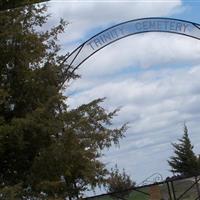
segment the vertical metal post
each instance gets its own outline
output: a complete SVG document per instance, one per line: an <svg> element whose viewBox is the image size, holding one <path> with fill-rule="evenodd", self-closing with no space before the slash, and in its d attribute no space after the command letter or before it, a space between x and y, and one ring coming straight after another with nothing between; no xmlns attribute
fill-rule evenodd
<svg viewBox="0 0 200 200"><path fill-rule="evenodd" d="M172 197L169 183L168 181L166 182L169 196L169 200L172 200Z"/></svg>
<svg viewBox="0 0 200 200"><path fill-rule="evenodd" d="M197 177L198 176L195 176L195 180L197 192L198 196L198 200L200 200L200 193L199 182L198 184L199 181Z"/></svg>
<svg viewBox="0 0 200 200"><path fill-rule="evenodd" d="M171 186L174 200L178 200L176 198L176 194L175 193L173 181L171 181Z"/></svg>

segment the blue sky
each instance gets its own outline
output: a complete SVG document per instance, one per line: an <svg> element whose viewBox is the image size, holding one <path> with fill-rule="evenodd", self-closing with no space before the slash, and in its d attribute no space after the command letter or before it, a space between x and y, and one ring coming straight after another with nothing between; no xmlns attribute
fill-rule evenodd
<svg viewBox="0 0 200 200"><path fill-rule="evenodd" d="M173 154L171 143L176 141L183 135L183 125L185 121L189 129L189 133L197 154L200 154L200 83L200 41L190 38L178 35L166 33L147 33L128 37L112 44L97 53L83 64L78 71L82 77L81 79L71 82L69 88L67 88L66 93L69 97L69 103L71 108L90 101L99 97L107 97L103 105L107 110L111 110L121 106L121 110L116 118L114 119L113 126L119 126L125 122L129 122L129 128L124 139L120 142L120 148L112 148L108 151L105 151L105 156L101 159L107 164L109 168L117 164L121 169L124 168L132 177L138 183L142 181L147 177L156 172L160 173L165 177L170 176L169 167L166 160ZM52 25L56 23L60 17L65 19L70 22L65 33L60 38L60 42L62 46L62 53L70 52L91 36L107 28L111 25L120 23L124 21L145 17L171 17L200 23L200 2L196 1L183 1L179 0L163 1L97 1L69 1L51 0L49 4L49 12L53 14L48 24Z"/></svg>

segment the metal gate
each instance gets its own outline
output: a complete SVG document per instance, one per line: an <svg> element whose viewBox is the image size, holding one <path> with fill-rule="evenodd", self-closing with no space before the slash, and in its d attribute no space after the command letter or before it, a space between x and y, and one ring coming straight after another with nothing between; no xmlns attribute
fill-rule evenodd
<svg viewBox="0 0 200 200"><path fill-rule="evenodd" d="M149 182L150 182L148 178L140 184L140 186L128 189L124 191L121 191L113 193L106 194L90 197L84 199L93 200L200 200L200 176L196 177L190 177L186 178L180 177L176 177L168 178L164 181L159 181L158 183L159 178L154 176L153 181L155 182L151 184L145 184Z"/></svg>

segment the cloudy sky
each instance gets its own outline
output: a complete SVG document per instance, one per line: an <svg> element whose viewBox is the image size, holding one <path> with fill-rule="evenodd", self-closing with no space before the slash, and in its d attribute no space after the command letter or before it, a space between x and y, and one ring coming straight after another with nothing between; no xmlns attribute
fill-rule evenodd
<svg viewBox="0 0 200 200"><path fill-rule="evenodd" d="M138 184L152 174L158 172L162 174L164 178L171 175L169 171L169 167L166 160L173 154L171 144L183 135L183 125L185 121L189 129L190 137L195 148L195 153L200 154L200 56L200 41L188 37L166 33L146 33L128 37L110 45L98 52L84 63L81 66L78 71L82 78L71 83L66 93L69 97L69 103L71 108L100 97L107 97L103 105L106 109L111 110L120 106L121 109L114 121L116 127L125 122L129 122L129 128L124 139L121 141L120 148L113 148L106 152L103 160L109 167L113 167L116 163L121 169L124 168ZM62 53L70 52L83 42L104 29L116 24L129 20L146 17L171 17L200 23L200 4L198 1L164 0L142 0L138 1L130 0L102 0L97 1L87 0L72 1L68 0L51 0L49 4L49 11L52 15L49 24L56 24L61 16L70 23L65 32L60 38L60 42L62 46Z"/></svg>

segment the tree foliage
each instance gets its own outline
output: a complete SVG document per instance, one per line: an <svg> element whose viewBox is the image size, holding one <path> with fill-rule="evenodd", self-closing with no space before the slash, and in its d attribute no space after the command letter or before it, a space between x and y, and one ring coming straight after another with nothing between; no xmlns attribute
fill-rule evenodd
<svg viewBox="0 0 200 200"><path fill-rule="evenodd" d="M131 190L129 190L135 186L135 182L131 180L130 176L126 173L124 169L123 168L122 174L117 167L116 165L115 168L112 168L107 181L107 192L112 193L112 197L115 199L125 199L131 192Z"/></svg>
<svg viewBox="0 0 200 200"><path fill-rule="evenodd" d="M12 9L18 7L30 4L43 2L46 1L50 1L48 0L0 0L0 10Z"/></svg>
<svg viewBox="0 0 200 200"><path fill-rule="evenodd" d="M193 146L189 138L187 126L185 124L184 127L184 133L182 138L180 140L179 138L179 143L173 143L172 145L174 148L174 153L175 155L170 157L170 161L169 159L168 162L171 168L171 172L176 173L180 175L187 176L199 175L200 171L199 159L195 154L193 151Z"/></svg>
<svg viewBox="0 0 200 200"><path fill-rule="evenodd" d="M112 128L112 119L116 114L117 110L108 113L100 104L105 99L98 99L74 109L70 110L67 104L67 98L64 94L65 89L64 80L72 80L78 77L68 64L63 63L64 56L61 56L59 52L60 48L58 44L58 35L64 31L67 24L62 18L58 25L46 31L41 31L48 18L46 15L46 7L43 3L39 5L31 5L12 10L7 10L0 14L0 100L0 191L7 199L27 197L38 197L42 199L47 199L51 198L55 199L67 197L69 199L75 199L80 198L82 193L90 187L93 188L106 182L105 176L108 172L104 164L99 159L102 155L102 150L109 147L113 144L118 144L120 138L122 138L126 129L126 124L119 128Z"/></svg>

